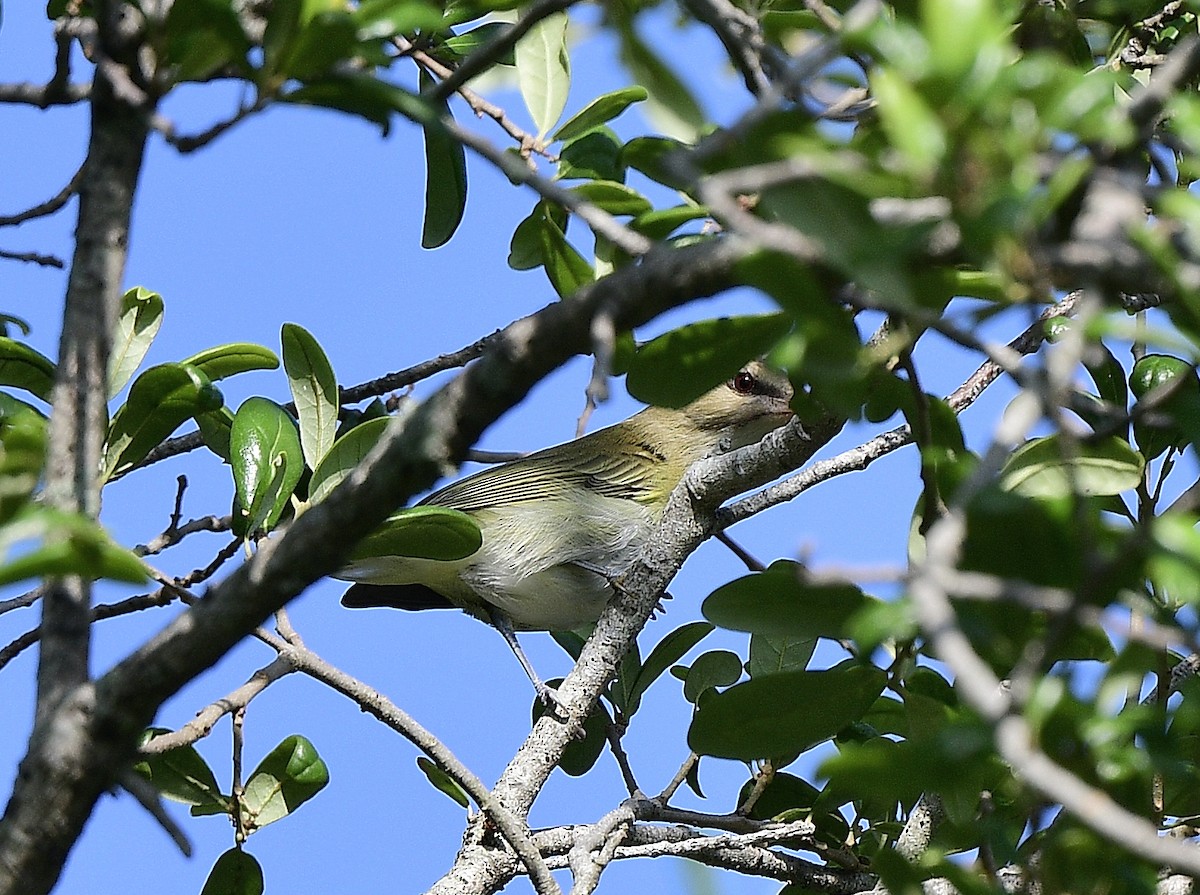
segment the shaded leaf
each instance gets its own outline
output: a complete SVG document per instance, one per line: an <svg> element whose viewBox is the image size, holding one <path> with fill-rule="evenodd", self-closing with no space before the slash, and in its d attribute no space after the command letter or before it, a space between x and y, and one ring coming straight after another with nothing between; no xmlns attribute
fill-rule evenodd
<svg viewBox="0 0 1200 895"><path fill-rule="evenodd" d="M631 362L627 375L626 385L631 395L646 403L675 408L682 407L733 376L749 361L764 354L788 332L792 323L789 314L777 313L711 319L683 326L656 338L641 347Z"/></svg>
<svg viewBox="0 0 1200 895"><path fill-rule="evenodd" d="M187 419L199 413L215 410L223 405L223 395L200 370L187 364L169 363L148 368L133 381L125 403L115 413L109 427L102 477L105 481L144 458L148 452L169 436Z"/></svg>
<svg viewBox="0 0 1200 895"><path fill-rule="evenodd" d="M454 120L448 104L444 99L437 107L438 120L423 127L426 167L425 204L421 243L423 248L432 249L447 243L462 221L467 197L467 173L464 147L459 141L452 138L440 119ZM420 82L423 91L432 85L432 80L422 68Z"/></svg>
<svg viewBox="0 0 1200 895"><path fill-rule="evenodd" d="M815 637L789 636L778 634L754 633L751 638L749 659L745 668L751 678L788 671L804 670L811 659L817 642Z"/></svg>
<svg viewBox="0 0 1200 895"><path fill-rule="evenodd" d="M646 658L637 677L632 686L629 699L625 709L627 717L632 715L640 705L641 698L651 685L670 667L677 662L689 651L713 630L713 626L705 622L690 622L669 633L654 647Z"/></svg>
<svg viewBox="0 0 1200 895"><path fill-rule="evenodd" d="M824 671L794 671L761 677L737 684L700 702L688 734L689 747L701 754L745 760L800 753L831 737L848 724L858 719L871 707L886 683L886 672L871 666L853 665Z"/></svg>
<svg viewBox="0 0 1200 895"><path fill-rule="evenodd" d="M571 191L613 215L640 215L651 211L653 207L649 200L634 190L620 183L601 180L593 180L573 187Z"/></svg>
<svg viewBox="0 0 1200 895"><path fill-rule="evenodd" d="M56 369L54 363L42 354L26 344L7 337L0 337L0 385L16 387L29 392L45 401L49 401L53 387Z"/></svg>
<svg viewBox="0 0 1200 895"><path fill-rule="evenodd" d="M700 700L701 696L714 688L734 684L742 675L742 660L734 653L727 650L715 650L701 654L687 671L683 691L685 699L695 704Z"/></svg>
<svg viewBox="0 0 1200 895"><path fill-rule="evenodd" d="M786 635L802 638L828 637L841 638L846 636L846 622L873 600L851 583L813 583L806 581L807 573L799 563L781 560L773 563L767 570L738 578L717 589L703 603L702 610L706 618L722 627L773 636Z"/></svg>
<svg viewBox="0 0 1200 895"><path fill-rule="evenodd" d="M145 777L165 798L190 805L215 807L221 812L231 811L231 803L228 797L222 795L214 774L195 748L190 745L183 745L164 752L142 756L134 765L134 771ZM164 728L150 728L143 733L138 745L143 746L156 737L171 732Z"/></svg>
<svg viewBox="0 0 1200 895"><path fill-rule="evenodd" d="M219 857L211 870L200 895L264 895L264 882L261 867L255 858L240 848L230 848Z"/></svg>

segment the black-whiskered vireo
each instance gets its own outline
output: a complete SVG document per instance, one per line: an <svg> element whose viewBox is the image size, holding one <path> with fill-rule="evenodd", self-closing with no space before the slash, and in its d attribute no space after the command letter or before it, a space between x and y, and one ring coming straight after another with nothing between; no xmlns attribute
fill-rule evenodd
<svg viewBox="0 0 1200 895"><path fill-rule="evenodd" d="M552 698L519 647L513 630L569 631L595 622L613 591L613 584L632 564L663 513L670 494L693 462L715 453L753 443L791 418L792 386L783 374L756 360L726 382L680 409L649 407L623 421L580 438L465 477L427 496L419 504L452 508L472 515L482 533L482 547L465 559L449 561L392 556L356 560L336 575L356 583L343 595L342 604L350 608L390 607L410 610L457 607L495 626L507 639L543 700Z"/></svg>

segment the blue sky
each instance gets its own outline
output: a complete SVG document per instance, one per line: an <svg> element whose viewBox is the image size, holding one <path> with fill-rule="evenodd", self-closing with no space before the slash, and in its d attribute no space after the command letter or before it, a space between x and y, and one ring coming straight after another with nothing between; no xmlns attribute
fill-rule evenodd
<svg viewBox="0 0 1200 895"><path fill-rule="evenodd" d="M184 157L152 135L138 196L126 282L163 293L165 322L146 363L178 360L206 346L250 340L278 350L280 323L299 322L323 342L342 384L350 386L472 342L555 298L541 272L512 272L505 263L511 232L536 201L478 160L469 158L470 194L465 221L449 246L430 252L419 248L424 176L420 133L401 122L386 140L371 125L320 110L278 107L246 123L204 150ZM275 684L250 707L245 725L248 768L290 732L308 735L331 767L331 785L295 815L252 836L247 847L263 863L269 892L420 891L450 865L463 829L463 811L424 782L411 746L329 689L296 675ZM348 612L336 603L343 585L325 580L292 604L292 620L316 653L381 690L440 736L485 781L495 780L529 728L530 687L498 635L459 613ZM733 534L762 560L806 554L815 565L859 566L902 563L917 482L914 455L905 451L740 526ZM213 860L233 842L223 818L189 818L183 806L168 806L194 841L196 857L183 860L150 818L126 796L103 799L66 868L58 892L103 895L149 886L166 895L198 892ZM43 202L67 181L84 155L86 108L0 108L0 214ZM229 471L209 454L195 454L121 480L104 491L104 520L123 544L146 542L165 527L179 474L189 476L184 517L229 512ZM577 359L487 432L482 447L531 451L572 435L590 367ZM627 738L627 749L644 790L659 792L684 758L688 709L669 675L655 685ZM0 309L31 321L34 345L53 358L66 275L60 271L0 260ZM670 10L648 18L647 38L667 43L705 87L703 97L718 121L730 121L748 102L737 80L724 69L715 40L674 30ZM582 781L556 773L530 820L535 826L596 820L625 796L615 765L608 756ZM47 79L54 52L41 4L7 4L0 34L0 81ZM702 596L744 569L716 543L704 546L676 579L667 613L642 635L643 652L680 624L698 617ZM249 641L165 706L158 723L176 728L273 658L266 646ZM10 781L31 722L35 653L32 649L3 670L6 724L0 738L0 778ZM571 51L575 77L567 115L601 92L628 84L606 36L584 32ZM601 890L710 891L678 860L618 864L606 874ZM181 89L162 109L183 133L197 131L235 109L238 94L226 85ZM106 622L96 627L93 668L99 674L178 611L174 608ZM0 249L68 254L75 204L62 215L0 231ZM746 771L736 763L706 760L701 771L709 801L681 797L681 804L726 812ZM645 336L697 317L769 308L762 296L740 293L685 308L647 329ZM206 562L225 541L225 535L198 535L155 560L160 568L178 575ZM279 371L245 375L221 384L231 407L252 393L287 400L286 381ZM950 391L975 364L945 351L925 373L930 391ZM530 634L523 643L543 677L565 674L568 660L546 635ZM228 721L198 746L225 785L230 777ZM711 892L774 893L776 883L713 874ZM618 385L592 427L619 420L638 407ZM37 624L33 609L0 615L0 644ZM519 120L529 120L514 90L491 96ZM705 646L745 650L743 635L712 636ZM624 137L648 131L636 112L617 123ZM825 454L850 446L875 429L845 432ZM990 395L972 413L985 418L1002 405ZM128 591L101 585L98 601L118 600ZM491 140L504 135L480 124Z"/></svg>

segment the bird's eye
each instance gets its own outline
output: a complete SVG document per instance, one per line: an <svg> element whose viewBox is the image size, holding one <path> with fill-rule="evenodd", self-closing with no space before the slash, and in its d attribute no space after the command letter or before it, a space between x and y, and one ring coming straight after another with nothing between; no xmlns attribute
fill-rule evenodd
<svg viewBox="0 0 1200 895"><path fill-rule="evenodd" d="M754 393L757 385L757 379L753 374L747 371L741 371L732 379L732 387L737 394L744 395L749 395Z"/></svg>

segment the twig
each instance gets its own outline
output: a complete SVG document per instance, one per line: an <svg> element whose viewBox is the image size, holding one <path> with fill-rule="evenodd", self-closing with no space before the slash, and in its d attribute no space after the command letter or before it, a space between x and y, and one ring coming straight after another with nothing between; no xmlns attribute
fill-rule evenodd
<svg viewBox="0 0 1200 895"><path fill-rule="evenodd" d="M66 264L62 259L56 256L43 254L35 252L14 252L6 250L0 250L0 258L36 264L40 266L64 269Z"/></svg>
<svg viewBox="0 0 1200 895"><path fill-rule="evenodd" d="M120 776L120 784L158 823L169 836L185 857L191 857L193 853L192 845L186 834L178 824L170 817L162 803L161 795L149 781L131 769L126 769Z"/></svg>
<svg viewBox="0 0 1200 895"><path fill-rule="evenodd" d="M56 212L64 206L77 191L82 177L82 165L72 176L64 187L51 198L22 212L5 216L0 216L0 226L13 226L35 218L48 216Z"/></svg>

